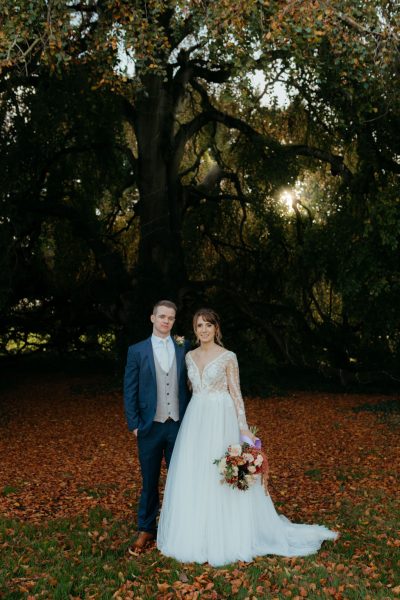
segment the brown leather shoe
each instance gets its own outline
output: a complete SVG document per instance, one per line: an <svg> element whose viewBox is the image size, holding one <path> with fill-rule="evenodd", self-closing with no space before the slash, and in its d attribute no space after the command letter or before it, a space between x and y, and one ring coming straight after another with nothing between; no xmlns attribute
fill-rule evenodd
<svg viewBox="0 0 400 600"><path fill-rule="evenodd" d="M131 547L128 550L128 554L135 555L141 552L155 539L155 535L150 532L139 532L138 536Z"/></svg>

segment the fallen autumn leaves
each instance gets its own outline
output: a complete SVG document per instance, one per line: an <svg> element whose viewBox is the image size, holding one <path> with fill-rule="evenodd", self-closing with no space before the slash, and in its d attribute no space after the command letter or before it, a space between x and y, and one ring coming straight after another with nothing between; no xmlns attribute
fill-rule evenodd
<svg viewBox="0 0 400 600"><path fill-rule="evenodd" d="M54 377L39 376L21 382L3 395L3 412L9 417L0 427L0 508L4 522L0 535L0 547L7 557L0 571L6 591L0 598L228 598L234 596L238 598L393 598L400 590L396 585L399 539L394 512L398 506L397 500L399 464L397 441L398 428L368 412L353 412L353 408L366 403L386 402L384 397L339 394L297 393L285 397L248 399L247 405L248 422L257 425L271 463L271 494L278 509L290 519L303 522L317 522L342 531L338 543L328 545L316 556L305 559L260 558L249 565L239 563L225 569L213 569L205 565L182 565L159 555L155 548L133 561L128 560L126 549L134 534L137 498L140 491L140 476L135 441L126 428L120 390L105 391L109 386L106 379ZM40 564L33 559L35 544L26 532L33 525L36 537L47 546ZM66 571L60 560L60 555L76 565L77 571ZM15 560L18 553L24 560Z"/></svg>

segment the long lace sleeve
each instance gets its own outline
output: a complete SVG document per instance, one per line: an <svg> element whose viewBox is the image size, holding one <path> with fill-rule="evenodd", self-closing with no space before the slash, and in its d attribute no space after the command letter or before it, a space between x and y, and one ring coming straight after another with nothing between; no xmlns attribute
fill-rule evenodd
<svg viewBox="0 0 400 600"><path fill-rule="evenodd" d="M236 410L239 426L241 430L247 430L248 427L245 414L244 403L240 388L239 369L237 359L235 354L232 354L226 366L227 379L229 392L234 402Z"/></svg>

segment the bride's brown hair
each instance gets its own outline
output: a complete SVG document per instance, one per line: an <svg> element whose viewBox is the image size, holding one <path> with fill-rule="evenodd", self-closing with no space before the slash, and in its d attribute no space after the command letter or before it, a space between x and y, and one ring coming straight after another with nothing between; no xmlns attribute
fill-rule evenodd
<svg viewBox="0 0 400 600"><path fill-rule="evenodd" d="M197 337L197 322L199 317L202 317L204 321L208 322L215 326L216 330L215 337L215 341L219 346L223 347L221 330L220 321L219 315L212 309L208 308L202 308L197 310L193 318L193 327L195 335L196 335L197 343L199 343L199 339Z"/></svg>

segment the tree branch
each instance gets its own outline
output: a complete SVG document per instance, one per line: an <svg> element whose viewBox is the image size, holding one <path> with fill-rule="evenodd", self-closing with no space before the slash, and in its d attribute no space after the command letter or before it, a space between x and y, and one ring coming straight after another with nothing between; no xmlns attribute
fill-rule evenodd
<svg viewBox="0 0 400 600"><path fill-rule="evenodd" d="M204 89L202 89L201 93L203 104L207 103L208 107L208 121L212 120L242 132L258 146L263 148L267 148L275 154L281 153L305 156L318 159L331 165L331 169L332 175L342 175L346 182L350 182L353 177L352 173L344 164L343 157L321 149L305 145L284 145L269 137L256 131L251 125L239 118L227 114L213 107ZM201 87L197 81L194 85L197 92Z"/></svg>
<svg viewBox="0 0 400 600"><path fill-rule="evenodd" d="M327 3L329 7L333 9L334 14L343 22L360 33L370 35L381 38L391 37L397 44L400 43L400 39L393 30L388 31L387 33L369 29L359 23L354 19L348 15L332 7L331 3Z"/></svg>

